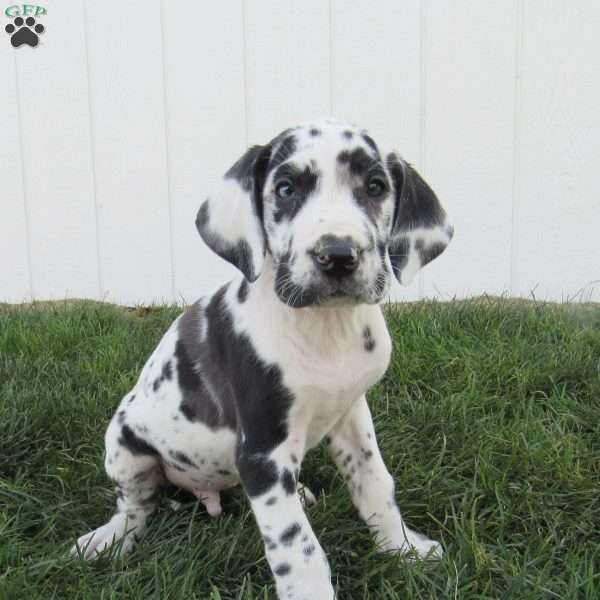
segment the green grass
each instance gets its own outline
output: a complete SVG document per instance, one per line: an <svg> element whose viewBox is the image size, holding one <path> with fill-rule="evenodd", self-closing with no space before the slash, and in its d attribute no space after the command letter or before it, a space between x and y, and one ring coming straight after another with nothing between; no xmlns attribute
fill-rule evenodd
<svg viewBox="0 0 600 600"><path fill-rule="evenodd" d="M386 598L533 599L600 598L600 309L481 299L469 302L408 304L387 311L394 342L394 358L384 380L369 394L383 455L396 480L396 496L409 524L443 542L447 554L439 564L410 563L393 556L378 556L365 526L358 520L342 481L322 448L309 453L303 468L303 480L321 495L308 515L329 557L341 600ZM104 522L113 510L114 498L102 468L104 428L121 397L132 385L142 364L178 310L170 307L130 311L95 302L0 307L0 600L33 599L263 599L275 597L254 519L239 488L224 495L225 517L212 521L191 497L178 492L183 509L174 513L164 499L142 542L128 558L87 564L65 556L75 537Z"/></svg>

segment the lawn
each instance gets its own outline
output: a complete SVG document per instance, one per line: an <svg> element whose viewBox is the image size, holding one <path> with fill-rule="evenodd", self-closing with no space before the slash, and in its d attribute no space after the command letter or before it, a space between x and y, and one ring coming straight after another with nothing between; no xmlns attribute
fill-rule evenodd
<svg viewBox="0 0 600 600"><path fill-rule="evenodd" d="M395 557L378 555L366 528L358 519L342 481L322 447L311 452L303 465L303 479L320 497L308 516L329 556L340 599L597 599L600 592L600 307L557 306L492 299L462 302L410 304L388 308L387 317L394 341L394 359L384 379L369 395L383 456L395 477L397 498L408 524L443 542L446 552L440 564L412 563ZM220 600L274 598L271 578L255 523L240 488L225 494L223 518L212 520L192 497L180 492L167 494L141 542L128 559L102 560L89 564L66 557L67 550L77 536L107 521L115 501L102 467L104 429L121 396L132 386L143 362L179 309L170 307L128 310L89 301L0 308L0 600L103 599L185 599ZM183 503L179 511L173 512L168 497Z"/></svg>

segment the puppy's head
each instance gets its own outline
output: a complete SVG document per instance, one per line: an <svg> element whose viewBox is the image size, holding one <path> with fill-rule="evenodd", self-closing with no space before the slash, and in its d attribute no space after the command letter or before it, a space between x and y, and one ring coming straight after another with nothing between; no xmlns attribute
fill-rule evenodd
<svg viewBox="0 0 600 600"><path fill-rule="evenodd" d="M266 252L270 253L275 271L275 292L282 301L295 308L319 304L376 303L387 294L392 272L403 285L408 285L418 270L439 255L451 240L453 230L435 194L415 170L395 152L382 150L366 132L346 123L324 120L286 130L265 146L253 146L227 172L218 190L201 205L196 222L200 234L211 249L240 269L248 280L255 281L262 271Z"/></svg>

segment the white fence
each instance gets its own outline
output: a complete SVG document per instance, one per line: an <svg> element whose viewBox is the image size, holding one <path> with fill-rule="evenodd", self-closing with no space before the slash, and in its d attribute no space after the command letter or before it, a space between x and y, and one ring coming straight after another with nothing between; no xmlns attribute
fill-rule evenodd
<svg viewBox="0 0 600 600"><path fill-rule="evenodd" d="M37 18L46 27L39 46L13 48L3 27L12 20L3 13L15 0L3 0L0 47L0 301L86 297L126 303L191 300L228 277L232 269L205 248L194 230L194 215L204 194L249 144L263 142L295 122L328 113L368 128L376 139L394 145L421 170L445 204L456 226L456 237L447 252L424 271L419 281L397 297L462 296L484 293L556 299L600 299L600 3L595 0L223 0L45 0L46 15Z"/></svg>

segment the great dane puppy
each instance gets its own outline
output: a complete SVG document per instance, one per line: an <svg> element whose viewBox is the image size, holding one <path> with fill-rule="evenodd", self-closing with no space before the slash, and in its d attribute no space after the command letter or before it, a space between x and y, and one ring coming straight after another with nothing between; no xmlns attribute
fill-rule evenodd
<svg viewBox="0 0 600 600"><path fill-rule="evenodd" d="M174 322L146 363L134 388L124 397L107 430L105 470L116 486L117 511L106 524L80 538L73 551L88 559L117 541L122 551L129 551L156 505L158 489L165 479L196 494L212 517L221 513L219 492L242 483L263 537L267 560L274 575L279 599L326 600L335 598L327 559L305 515L298 479L304 454L324 440L349 486L353 502L383 551L412 553L422 557L442 555L440 545L411 530L404 522L395 501L393 480L381 458L365 393L386 372L392 347L380 306L394 274L403 285L409 283L419 268L441 254L454 232L432 189L398 153L381 149L365 131L349 124L327 119L288 129L266 145L251 147L229 170L214 193L200 207L195 225L208 247L242 271L240 275L214 293L197 301Z"/></svg>

